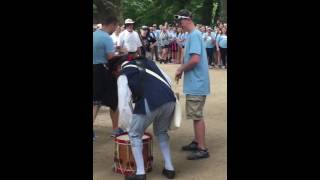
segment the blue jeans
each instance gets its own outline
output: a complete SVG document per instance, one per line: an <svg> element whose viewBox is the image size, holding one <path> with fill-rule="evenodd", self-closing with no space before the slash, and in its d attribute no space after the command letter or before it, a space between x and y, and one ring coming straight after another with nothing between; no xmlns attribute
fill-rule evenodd
<svg viewBox="0 0 320 180"><path fill-rule="evenodd" d="M211 65L213 64L213 48L206 48L206 50L208 58L208 64Z"/></svg>

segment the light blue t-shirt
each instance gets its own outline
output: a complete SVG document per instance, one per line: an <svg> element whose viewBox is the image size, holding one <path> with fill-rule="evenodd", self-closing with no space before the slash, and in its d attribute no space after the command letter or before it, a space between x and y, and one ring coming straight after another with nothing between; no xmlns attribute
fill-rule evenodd
<svg viewBox="0 0 320 180"><path fill-rule="evenodd" d="M194 29L191 33L189 33L186 43L184 57L184 64L186 64L190 61L191 55L192 54L196 54L200 55L200 60L198 64L190 70L184 72L184 76L183 91L185 94L192 95L206 95L210 94L210 85L208 67L208 63L205 44L202 38L201 32L198 30Z"/></svg>
<svg viewBox="0 0 320 180"><path fill-rule="evenodd" d="M217 41L219 45L219 47L223 48L227 48L227 36L225 35L220 35L217 37Z"/></svg>
<svg viewBox="0 0 320 180"><path fill-rule="evenodd" d="M93 32L93 64L101 64L108 63L107 58L107 53L112 53L115 51L114 48L113 40L112 39L107 32L100 30L95 30L97 31Z"/></svg>
<svg viewBox="0 0 320 180"><path fill-rule="evenodd" d="M185 33L180 33L178 34L177 35L177 39L179 39L184 40L185 38ZM183 45L184 47L185 42L178 42L178 45L181 46Z"/></svg>
<svg viewBox="0 0 320 180"><path fill-rule="evenodd" d="M155 34L157 39L159 39L160 35L160 31L161 32L158 28L156 31L155 29Z"/></svg>
<svg viewBox="0 0 320 180"><path fill-rule="evenodd" d="M215 40L215 34L211 33L210 35L207 33L206 32L203 36L204 42L205 40L206 48L214 48L215 46L215 44L211 42L213 41L211 40Z"/></svg>
<svg viewBox="0 0 320 180"><path fill-rule="evenodd" d="M171 41L175 40L177 37L177 33L173 31L171 31L170 33L169 31L170 41Z"/></svg>

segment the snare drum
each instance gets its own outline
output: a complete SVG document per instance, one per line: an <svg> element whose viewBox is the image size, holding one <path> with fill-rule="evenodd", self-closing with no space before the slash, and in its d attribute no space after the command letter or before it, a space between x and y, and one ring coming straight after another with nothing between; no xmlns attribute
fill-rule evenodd
<svg viewBox="0 0 320 180"><path fill-rule="evenodd" d="M130 176L135 175L136 171L136 164L131 150L131 146L129 138L128 133L123 133L115 138L114 140L115 144L114 153L114 172L122 174L126 176ZM145 170L146 172L150 172L152 169L153 155L152 157L153 148L152 135L148 133L144 133L142 140L143 144L143 155Z"/></svg>

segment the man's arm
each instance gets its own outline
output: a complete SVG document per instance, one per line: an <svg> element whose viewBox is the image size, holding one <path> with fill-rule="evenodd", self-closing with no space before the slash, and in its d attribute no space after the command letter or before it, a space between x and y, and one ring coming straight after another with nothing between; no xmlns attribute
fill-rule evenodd
<svg viewBox="0 0 320 180"><path fill-rule="evenodd" d="M104 45L106 56L107 61L108 61L113 58L115 50L112 38L110 37L106 38L104 40Z"/></svg>
<svg viewBox="0 0 320 180"><path fill-rule="evenodd" d="M120 54L126 54L127 52L126 48L122 47L124 46L124 34L125 36L124 32L121 32L119 35L119 39L118 39L116 48L117 48Z"/></svg>
<svg viewBox="0 0 320 180"><path fill-rule="evenodd" d="M182 73L190 70L194 68L200 61L200 55L196 54L192 54L190 60L187 64L182 64L177 70L175 75L175 79L177 82L180 78L181 80Z"/></svg>
<svg viewBox="0 0 320 180"><path fill-rule="evenodd" d="M108 61L112 59L114 57L114 53L107 53L107 59Z"/></svg>
<svg viewBox="0 0 320 180"><path fill-rule="evenodd" d="M119 34L119 38L117 42L117 47L121 47L122 45L123 38L124 32L122 32Z"/></svg>
<svg viewBox="0 0 320 180"><path fill-rule="evenodd" d="M154 48L155 45L156 47L157 41L156 41L150 45L152 49L153 48Z"/></svg>
<svg viewBox="0 0 320 180"><path fill-rule="evenodd" d="M219 45L218 41L219 43L220 35L218 35L216 41L216 47L217 51L220 51Z"/></svg>
<svg viewBox="0 0 320 180"><path fill-rule="evenodd" d="M138 46L137 51L137 52L139 55L140 57L142 55L141 50L141 48L142 44L139 36L137 32L136 31L136 36L137 42L136 40L137 44L137 48Z"/></svg>
<svg viewBox="0 0 320 180"><path fill-rule="evenodd" d="M203 43L202 36L198 34L191 34L189 38L189 50L190 51L186 52L190 54L190 59L187 64L182 64L177 70L175 74L175 80L178 81L181 77L183 72L184 72L188 71L192 69L199 63L201 59L200 58L202 43Z"/></svg>

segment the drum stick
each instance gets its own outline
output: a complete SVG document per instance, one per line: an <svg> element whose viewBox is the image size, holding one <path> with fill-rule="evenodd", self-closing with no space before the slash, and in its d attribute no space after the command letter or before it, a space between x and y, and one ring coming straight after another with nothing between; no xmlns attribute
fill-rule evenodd
<svg viewBox="0 0 320 180"><path fill-rule="evenodd" d="M176 79L175 83L176 81L175 88L175 94L178 100L179 100L179 92L177 91L178 83L179 83L179 79Z"/></svg>

